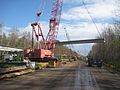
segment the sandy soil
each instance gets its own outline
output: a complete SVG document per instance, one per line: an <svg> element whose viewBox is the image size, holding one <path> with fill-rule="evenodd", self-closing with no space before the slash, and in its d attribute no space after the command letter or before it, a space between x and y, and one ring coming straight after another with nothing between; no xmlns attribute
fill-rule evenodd
<svg viewBox="0 0 120 90"><path fill-rule="evenodd" d="M62 67L60 68L47 68L43 70L39 70L35 72L29 74L23 75L18 77L5 80L1 80L0 83L0 90L120 90L120 77L119 75L114 73L110 73L110 72L103 68L91 67L86 66L86 63L82 61L75 61L62 65Z"/></svg>

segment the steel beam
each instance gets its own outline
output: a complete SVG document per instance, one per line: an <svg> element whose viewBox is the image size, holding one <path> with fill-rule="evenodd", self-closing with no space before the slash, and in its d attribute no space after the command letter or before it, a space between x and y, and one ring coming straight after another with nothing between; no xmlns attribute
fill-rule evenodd
<svg viewBox="0 0 120 90"><path fill-rule="evenodd" d="M59 45L74 44L79 44L92 43L104 43L104 39L87 39L85 40L81 40L69 41L63 41L61 42L57 41L56 44Z"/></svg>

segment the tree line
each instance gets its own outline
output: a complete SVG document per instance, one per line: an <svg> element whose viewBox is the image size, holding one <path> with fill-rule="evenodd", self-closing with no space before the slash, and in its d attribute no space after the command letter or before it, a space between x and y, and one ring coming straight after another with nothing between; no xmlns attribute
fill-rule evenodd
<svg viewBox="0 0 120 90"><path fill-rule="evenodd" d="M25 48L31 47L31 37L30 32L25 31L21 32L20 31L19 29L14 27L13 29L12 27L10 31L7 31L7 34L4 29L4 26L1 22L0 24L0 45L2 46L6 46L18 48L24 49Z"/></svg>
<svg viewBox="0 0 120 90"><path fill-rule="evenodd" d="M8 31L7 30L7 34L4 29L4 24L0 23L0 46L7 46L11 47L24 49L27 48L32 48L32 39L31 32L23 31L22 31L19 29L14 27L10 29L12 30ZM73 54L76 55L77 53L71 49L65 46L56 46L55 51L55 56L59 56L58 55L60 56L61 54L65 54L69 56ZM34 41L35 47L36 45L36 41ZM43 44L41 40L42 46Z"/></svg>
<svg viewBox="0 0 120 90"><path fill-rule="evenodd" d="M93 57L93 59L100 59L104 61L104 63L105 63L112 66L114 68L118 70L119 69L120 71L120 12L119 14L120 10L117 10L117 14L116 12L117 16L116 17L118 18L114 19L114 22L112 26L108 26L104 28L106 29L102 32L101 37L97 37L100 38L104 38L105 42L103 43L101 43L93 45L92 49L89 53L88 55L89 57Z"/></svg>
<svg viewBox="0 0 120 90"><path fill-rule="evenodd" d="M93 59L97 59L101 60L100 59L104 61L104 62L108 64L113 65L113 67L118 68L120 68L120 27L119 27L115 25L114 27L110 27L110 26L106 28L106 29L102 34L102 38L104 38L105 42L103 43L101 43L93 45L92 50L90 51L88 56L93 57Z"/></svg>

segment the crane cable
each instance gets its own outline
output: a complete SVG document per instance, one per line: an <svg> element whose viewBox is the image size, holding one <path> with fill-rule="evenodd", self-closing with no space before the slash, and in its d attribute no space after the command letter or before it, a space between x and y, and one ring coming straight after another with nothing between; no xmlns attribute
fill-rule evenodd
<svg viewBox="0 0 120 90"><path fill-rule="evenodd" d="M41 3L39 7L38 6L38 11L42 11L41 12L44 10L45 6L45 0L40 0L40 4Z"/></svg>
<svg viewBox="0 0 120 90"><path fill-rule="evenodd" d="M67 31L65 27L64 30L66 34L66 37L68 41L71 41L70 36ZM75 50L74 46L71 44L70 45L71 49Z"/></svg>
<svg viewBox="0 0 120 90"><path fill-rule="evenodd" d="M39 5L38 10L36 14L36 19L37 23L39 20L39 16L42 16L43 14L44 9L45 5L45 0L40 0L40 7Z"/></svg>
<svg viewBox="0 0 120 90"><path fill-rule="evenodd" d="M73 57L73 50L75 50L74 46L71 44L70 45L70 50L71 48L70 54L72 55L69 55ZM70 37L65 27L64 30L65 31L67 40L70 41ZM69 47L69 46L68 45L68 47Z"/></svg>
<svg viewBox="0 0 120 90"><path fill-rule="evenodd" d="M92 21L95 26L95 27L97 31L100 36L101 38L102 36L95 22L96 21L94 21L92 16L85 3L84 0L81 0L86 10Z"/></svg>
<svg viewBox="0 0 120 90"><path fill-rule="evenodd" d="M39 7L38 8L37 17L38 15L38 17L42 15L45 7L45 0L40 0L40 4L41 3Z"/></svg>

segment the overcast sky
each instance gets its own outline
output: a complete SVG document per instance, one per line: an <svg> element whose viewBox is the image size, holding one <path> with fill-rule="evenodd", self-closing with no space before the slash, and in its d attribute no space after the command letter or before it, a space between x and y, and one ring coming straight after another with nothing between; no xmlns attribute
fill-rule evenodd
<svg viewBox="0 0 120 90"><path fill-rule="evenodd" d="M41 10L42 5L41 4L42 1L44 1L46 2L43 10L43 15L40 19L40 21L42 24L43 31L45 34L46 35L48 31L49 21L50 15L51 17L52 0L4 0L0 0L0 22L4 23L5 27L4 28L4 32L9 32L11 28L11 27L15 27L19 28L21 32L24 31L30 31L31 29L30 23L35 21L35 13L38 11L36 10ZM66 40L67 40L64 28L66 28L71 40L79 40L86 39L95 38L99 35L97 30L85 8L83 5L82 0L63 0L63 6L61 20L60 27L57 39L61 41ZM99 32L101 32L103 31L105 26L110 25L112 25L113 21L114 17L115 19L114 11L116 7L116 0L83 0L97 26L99 30ZM82 54L86 55L91 48L91 46L94 44L86 44L82 45L74 45L76 50Z"/></svg>

